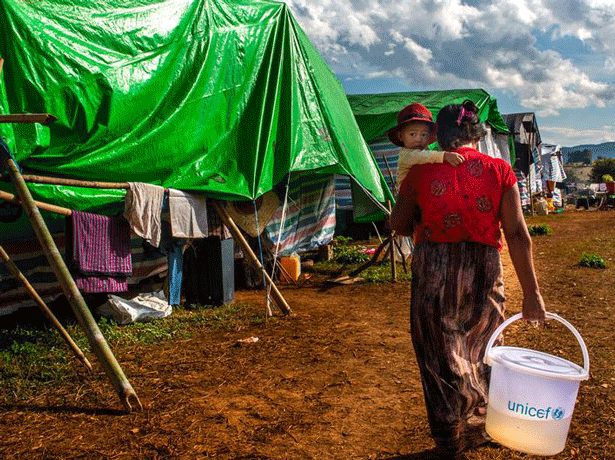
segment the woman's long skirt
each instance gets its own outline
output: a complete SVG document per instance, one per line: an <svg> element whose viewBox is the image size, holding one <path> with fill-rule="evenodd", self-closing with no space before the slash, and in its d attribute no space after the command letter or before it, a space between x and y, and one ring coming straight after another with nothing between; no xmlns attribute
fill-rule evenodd
<svg viewBox="0 0 615 460"><path fill-rule="evenodd" d="M410 317L412 340L421 376L427 412L432 435L438 448L453 454L487 442L489 438L485 431L485 413L488 394L489 368L482 362L486 346L493 332L504 320L504 290L500 255L497 248L479 243L464 242L460 243L420 243L415 247L412 257L412 285Z"/></svg>

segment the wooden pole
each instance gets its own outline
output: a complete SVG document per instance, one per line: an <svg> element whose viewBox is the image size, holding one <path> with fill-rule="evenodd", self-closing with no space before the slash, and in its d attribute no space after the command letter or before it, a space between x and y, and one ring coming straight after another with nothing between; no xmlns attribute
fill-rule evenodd
<svg viewBox="0 0 615 460"><path fill-rule="evenodd" d="M392 275L391 281L396 283L396 259L395 252L396 254L395 239L395 232L393 229L391 232L390 246L391 252L390 250L391 256L391 277ZM389 213L390 215L392 209L390 199L388 202Z"/></svg>
<svg viewBox="0 0 615 460"><path fill-rule="evenodd" d="M72 339L68 333L35 290L23 274L11 259L2 246L0 246L0 258L2 258L6 264L9 270L24 287L33 300L35 301L41 310L48 318L56 328L67 343L79 361L90 371L92 371L92 366L83 353Z"/></svg>
<svg viewBox="0 0 615 460"><path fill-rule="evenodd" d="M33 123L48 124L57 120L57 117L54 116L47 113L25 113L21 114L6 114L0 115L0 123Z"/></svg>
<svg viewBox="0 0 615 460"><path fill-rule="evenodd" d="M10 176L39 241L56 276L76 316L79 323L86 335L93 351L99 360L116 391L125 409L130 412L134 403L140 410L142 407L141 402L123 372L96 323L59 252L43 219L14 161L4 149L0 149L0 152L4 158Z"/></svg>
<svg viewBox="0 0 615 460"><path fill-rule="evenodd" d="M224 207L212 199L212 202L216 211L227 226L244 252L248 257L248 259L257 270L261 271L272 288L273 296L282 312L285 314L291 314L291 309L276 286L252 250L242 233Z"/></svg>
<svg viewBox="0 0 615 460"><path fill-rule="evenodd" d="M405 273L408 274L408 271L406 263L406 258L403 252L401 245L397 240L397 238L393 238L392 242L393 241L401 257L402 265Z"/></svg>
<svg viewBox="0 0 615 460"><path fill-rule="evenodd" d="M370 266L376 263L377 260L384 248L388 246L392 237L390 234L380 245L373 254L371 259L353 271L349 272L349 276L353 277L356 276Z"/></svg>
<svg viewBox="0 0 615 460"><path fill-rule="evenodd" d="M33 200L33 203L39 208L51 212L66 216L70 216L72 213L71 209L61 207L46 203ZM3 200L16 203L21 204L19 197L9 193L0 190L0 199Z"/></svg>
<svg viewBox="0 0 615 460"><path fill-rule="evenodd" d="M397 198L398 193L396 181L394 177L393 176L392 172L385 154L382 154L383 159L387 168L390 179L392 184L394 195Z"/></svg>
<svg viewBox="0 0 615 460"><path fill-rule="evenodd" d="M128 189L129 185L128 183L105 182L97 181L88 181L53 177L36 175L22 175L25 182L28 182L44 184L59 185L81 187L107 189ZM0 175L0 178L4 179L8 179L8 175Z"/></svg>

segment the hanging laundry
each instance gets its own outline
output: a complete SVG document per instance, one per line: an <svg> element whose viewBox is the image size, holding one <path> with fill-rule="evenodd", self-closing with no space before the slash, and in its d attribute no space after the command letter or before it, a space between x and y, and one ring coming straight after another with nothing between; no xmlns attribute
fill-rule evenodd
<svg viewBox="0 0 615 460"><path fill-rule="evenodd" d="M144 183L134 182L129 182L129 188L126 193L124 216L128 221L133 232L137 235L143 238L154 247L158 247L160 242L161 232L161 212L164 195L164 188L159 186Z"/></svg>
<svg viewBox="0 0 615 460"><path fill-rule="evenodd" d="M204 238L208 236L207 203L206 197L191 194L170 188L169 193L170 219L172 236L178 238Z"/></svg>
<svg viewBox="0 0 615 460"><path fill-rule="evenodd" d="M130 248L130 228L125 218L105 216L77 211L73 211L67 220L66 225L67 234L66 257L73 273L77 286L85 292L122 292L128 289L127 279L132 273L132 262Z"/></svg>

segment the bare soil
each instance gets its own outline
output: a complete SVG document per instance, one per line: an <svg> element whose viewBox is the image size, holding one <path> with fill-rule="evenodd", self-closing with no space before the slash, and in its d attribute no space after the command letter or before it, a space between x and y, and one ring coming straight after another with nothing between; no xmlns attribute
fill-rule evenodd
<svg viewBox="0 0 615 460"><path fill-rule="evenodd" d="M286 318L278 312L264 323L223 332L197 328L189 339L115 348L115 354L146 409L124 414L118 399L92 355L96 377L88 377L75 363L75 379L43 390L31 399L0 405L0 457L4 459L316 459L411 459L428 458L424 451L434 447L429 435L419 376L408 331L410 283L336 285L325 283L322 277L314 276L296 286L279 286L294 312ZM610 459L615 457L615 374L614 351L615 211L580 211L568 210L562 214L527 219L532 223L545 223L553 229L553 235L534 237L535 265L547 307L573 323L587 342L591 363L591 379L582 383L565 450L553 459ZM517 321L506 332L508 343L545 350L581 364L579 347L572 335L553 321L538 329ZM502 253L507 291L507 307L510 314L520 311L520 290L505 248ZM532 457L495 445L469 451L468 459L527 459ZM238 291L235 300L256 312L265 312L263 291ZM607 262L606 270L584 268L577 265L583 252L601 255ZM248 337L259 337L256 343L237 342ZM3 388L0 393L9 402L10 389Z"/></svg>

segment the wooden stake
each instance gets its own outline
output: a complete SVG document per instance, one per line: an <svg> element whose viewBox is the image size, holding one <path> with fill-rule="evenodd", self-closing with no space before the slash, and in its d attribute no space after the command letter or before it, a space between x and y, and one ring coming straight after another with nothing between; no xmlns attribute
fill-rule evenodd
<svg viewBox="0 0 615 460"><path fill-rule="evenodd" d="M0 123L33 123L48 124L57 120L57 117L54 116L47 113L25 113L21 114L8 114L0 115Z"/></svg>
<svg viewBox="0 0 615 460"><path fill-rule="evenodd" d="M254 253L238 227L222 205L212 199L212 202L216 211L227 226L244 252L248 257L248 259L257 270L261 271L272 288L273 296L282 312L289 315L292 311L273 281Z"/></svg>
<svg viewBox="0 0 615 460"><path fill-rule="evenodd" d="M371 259L353 271L349 272L349 276L353 277L356 276L370 266L376 263L377 260L384 248L388 246L392 237L390 234L380 245L373 254Z"/></svg>
<svg viewBox="0 0 615 460"><path fill-rule="evenodd" d="M40 213L15 163L4 149L0 149L1 153L14 185L39 241L56 276L76 316L79 323L88 339L93 351L99 360L116 391L125 409L130 412L134 403L138 409L142 409L141 402L133 389L115 358L104 337L101 333L93 317L62 258Z"/></svg>
<svg viewBox="0 0 615 460"><path fill-rule="evenodd" d="M395 246L395 232L393 229L391 232L390 246L391 258L391 277L392 275L391 281L395 283L397 278L396 275L396 260L395 251L396 253ZM390 216L392 208L390 200L388 202L389 214Z"/></svg>
<svg viewBox="0 0 615 460"><path fill-rule="evenodd" d="M33 200L33 203L39 208L51 212L66 216L69 216L73 213L70 209L57 206L46 203ZM20 199L16 196L12 194L0 190L0 199L3 200L16 203L21 204Z"/></svg>
<svg viewBox="0 0 615 460"><path fill-rule="evenodd" d="M31 175L22 175L25 182L39 183L44 184L59 185L81 187L105 189L128 189L129 185L128 183L105 182L95 181L87 181L62 178L56 178L47 176ZM8 179L8 175L0 175L0 178L4 179Z"/></svg>
<svg viewBox="0 0 615 460"><path fill-rule="evenodd" d="M0 258L2 258L6 264L9 270L13 275L24 287L30 296L37 304L41 310L48 318L56 328L67 343L79 361L90 371L92 371L92 366L83 353L72 339L68 333L35 290L23 274L9 256L0 244Z"/></svg>

